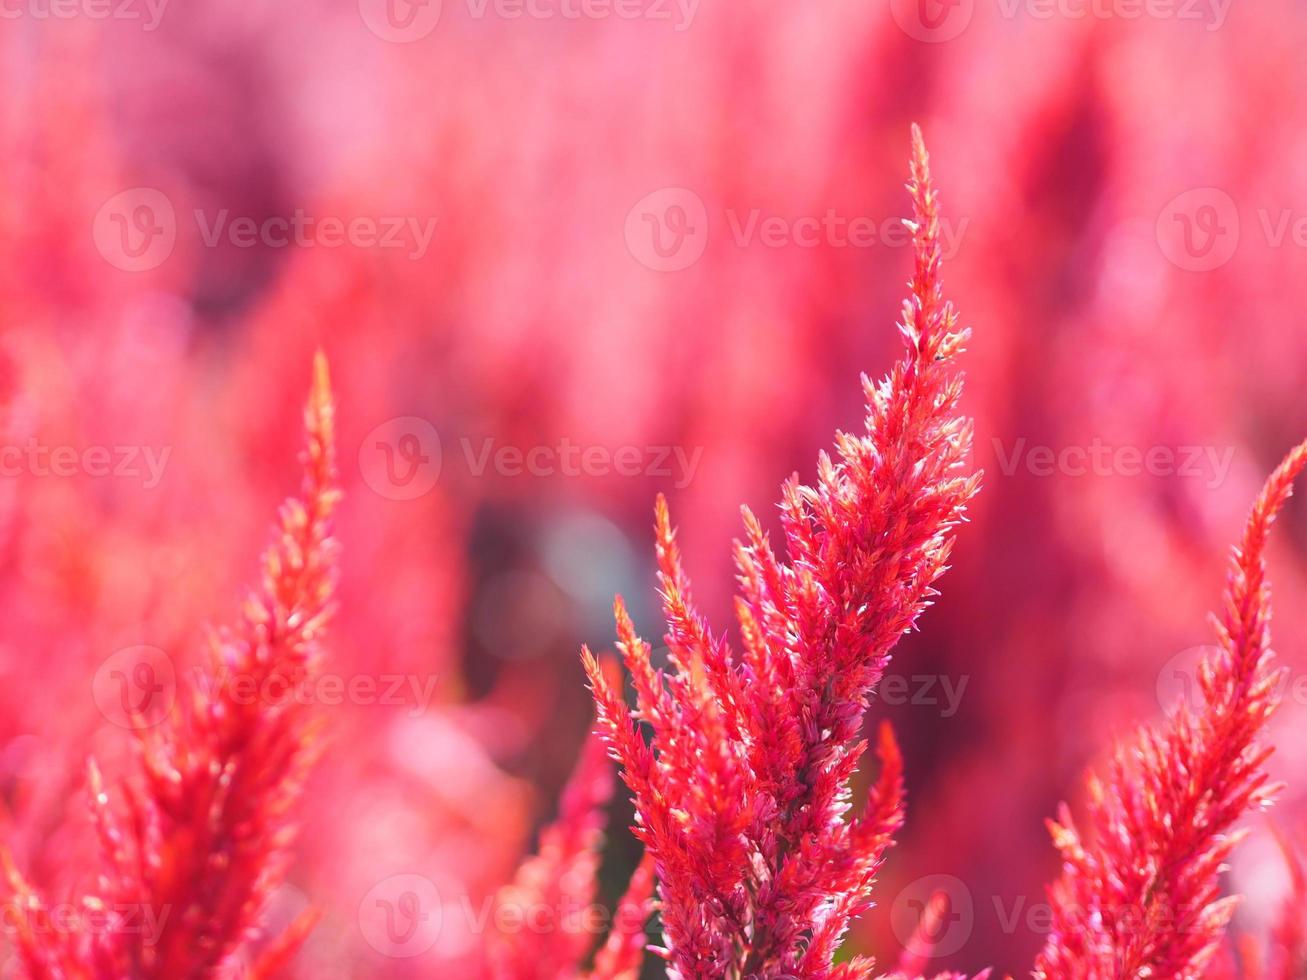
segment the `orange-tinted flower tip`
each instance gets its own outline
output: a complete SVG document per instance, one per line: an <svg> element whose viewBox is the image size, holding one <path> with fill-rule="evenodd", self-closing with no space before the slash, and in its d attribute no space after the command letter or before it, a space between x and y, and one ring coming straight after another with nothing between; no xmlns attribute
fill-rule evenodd
<svg viewBox="0 0 1307 980"><path fill-rule="evenodd" d="M610 689L609 680L599 662L587 645L583 645L581 654L583 669L590 687L597 696L608 693Z"/></svg>
<svg viewBox="0 0 1307 980"><path fill-rule="evenodd" d="M320 348L315 351L313 366L313 374L310 403L317 406L330 404L332 395L329 363L324 351Z"/></svg>
<svg viewBox="0 0 1307 980"><path fill-rule="evenodd" d="M320 348L314 354L311 384L307 407L307 427L313 440L324 444L328 452L332 450L334 441L334 399L328 361L324 352Z"/></svg>
<svg viewBox="0 0 1307 980"><path fill-rule="evenodd" d="M928 162L929 158L921 127L914 121L911 126L912 161L915 168L928 169Z"/></svg>
<svg viewBox="0 0 1307 980"><path fill-rule="evenodd" d="M610 653L602 653L597 658L598 666L608 685L613 689L620 690L623 684L623 675L619 664L615 656Z"/></svg>
<svg viewBox="0 0 1307 980"><path fill-rule="evenodd" d="M877 753L880 759L884 770L901 774L903 769L903 760L901 751L891 722L883 719L878 730Z"/></svg>

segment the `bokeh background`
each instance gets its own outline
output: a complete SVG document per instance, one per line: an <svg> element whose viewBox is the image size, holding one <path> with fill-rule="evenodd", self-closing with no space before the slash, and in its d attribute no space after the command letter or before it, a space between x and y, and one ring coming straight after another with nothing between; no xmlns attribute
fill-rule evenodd
<svg viewBox="0 0 1307 980"><path fill-rule="evenodd" d="M0 830L33 880L59 894L78 890L89 847L82 773L89 748L119 772L131 740L100 683L119 650L155 646L183 678L210 624L231 614L280 499L296 485L300 411L315 347L328 354L340 396L343 579L332 669L380 686L329 710L332 742L310 788L296 864L268 914L277 923L313 903L326 915L298 960L303 978L480 977L484 942L477 915L547 822L590 720L577 649L611 647L610 600L625 593L644 634L659 636L650 529L655 492L667 493L698 595L720 629L728 624L739 504L770 515L780 482L862 417L858 373L883 374L899 350L894 326L911 259L901 224L910 121L923 125L944 199L947 290L973 329L966 399L986 480L936 604L898 649L895 684L869 716L892 718L907 752L910 819L853 946L893 960L904 939L894 913L941 887L955 900L937 964L1024 973L1041 941L1043 887L1058 868L1043 822L1117 736L1185 695L1242 516L1267 471L1307 430L1307 109L1307 8L1290 0L919 0L733 5L714 0L378 0L227 4L198 0L4 0L0 5L0 637ZM1288 879L1270 827L1294 833L1307 809L1307 509L1291 504L1273 552L1278 648L1292 674L1275 728L1283 805L1255 824L1231 874L1242 929L1262 929ZM364 901L415 877L433 884L442 926L399 957L382 953ZM637 859L619 801L603 874L611 894Z"/></svg>

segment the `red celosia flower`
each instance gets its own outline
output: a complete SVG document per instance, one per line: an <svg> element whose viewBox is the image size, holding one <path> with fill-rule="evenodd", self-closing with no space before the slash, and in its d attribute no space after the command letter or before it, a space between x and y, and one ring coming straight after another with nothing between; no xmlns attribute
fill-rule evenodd
<svg viewBox="0 0 1307 980"><path fill-rule="evenodd" d="M581 965L592 949L594 935L602 923L595 903L598 886L597 875L605 818L604 809L612 796L613 776L605 744L596 733L588 737L580 759L564 789L558 819L542 832L538 852L521 865L513 882L497 895L495 918L496 931L490 948L491 972L495 980L573 980L581 975ZM653 867L647 856L636 869L627 892L618 905L605 946L598 951L589 980L635 980L643 958L644 941L643 927L651 908Z"/></svg>
<svg viewBox="0 0 1307 980"><path fill-rule="evenodd" d="M1286 898L1272 933L1272 963L1264 975L1269 980L1294 980L1307 974L1307 872L1301 855L1290 841L1281 841L1290 870L1292 886L1290 894ZM1255 975L1250 972L1248 980L1256 980Z"/></svg>
<svg viewBox="0 0 1307 980"><path fill-rule="evenodd" d="M1291 891L1285 898L1271 931L1269 949L1264 952L1257 936L1246 932L1228 938L1220 955L1206 973L1205 980L1300 980L1307 972L1307 873L1301 856L1290 841L1281 837L1280 842L1291 878Z"/></svg>
<svg viewBox="0 0 1307 980"><path fill-rule="evenodd" d="M538 853L522 864L512 884L499 891L495 920L497 931L492 948L492 972L497 980L562 980L578 975L580 963L591 947L593 936L587 929L588 915L596 896L600 846L605 820L604 808L612 795L613 775L604 746L597 736L589 737L563 794L558 819L542 832Z"/></svg>
<svg viewBox="0 0 1307 980"><path fill-rule="evenodd" d="M1164 731L1145 728L1134 741L1118 749L1106 780L1091 776L1088 786L1090 838L1077 831L1066 808L1051 830L1064 859L1063 876L1052 888L1053 928L1035 970L1040 978L1194 978L1202 976L1221 942L1236 899L1220 897L1219 871L1241 835L1232 828L1246 812L1268 803L1273 792L1262 766L1270 751L1258 740L1277 701L1275 689L1280 672L1273 669L1269 638L1270 607L1264 553L1269 528L1307 460L1307 442L1293 449L1271 476L1254 505L1240 545L1234 550L1221 618L1216 622L1221 652L1201 665L1199 678L1204 704L1196 713L1181 703Z"/></svg>
<svg viewBox="0 0 1307 980"><path fill-rule="evenodd" d="M588 980L636 980L643 962L646 938L643 927L652 909L654 885L654 865L651 857L646 853L632 875L627 891L619 902L612 927L606 942L596 955L594 967Z"/></svg>
<svg viewBox="0 0 1307 980"><path fill-rule="evenodd" d="M314 728L299 697L281 697L317 671L321 635L328 619L335 576L335 544L330 535L330 517L337 499L332 398L325 359L319 354L306 414L307 444L302 492L283 505L274 539L262 558L262 584L246 601L236 627L213 637L205 676L179 710L158 730L140 729L141 779L124 784L122 806L113 806L94 765L91 770L92 806L104 854L96 893L79 904L88 917L98 911L101 927L73 930L49 929L48 906L11 868L10 882L18 897L17 940L27 972L32 978L93 978L103 980L200 978L231 967L234 954L252 933L265 900L284 875L294 831L290 813L315 752ZM301 918L250 967L254 976L268 976L286 961L305 934L312 918Z"/></svg>
<svg viewBox="0 0 1307 980"><path fill-rule="evenodd" d="M865 436L837 435L837 462L822 453L815 488L788 482L781 507L789 563L775 557L760 522L745 510L746 541L736 549L744 596L736 602L743 652L736 655L695 611L664 501L657 504L657 547L672 669L668 678L654 668L621 603L616 604L620 646L635 683L638 705L632 713L586 651L585 660L603 728L636 801L639 834L656 863L669 976L682 979L763 977L848 978L867 976L872 965L863 959L833 967L832 958L851 919L867 908L870 882L903 816L898 751L888 734L881 741L882 774L863 813L850 819L849 780L866 745L858 737L869 696L886 668L890 650L929 601L933 583L945 569L952 533L979 481L965 466L972 426L956 412L962 384L951 363L968 337L941 296L939 215L920 133L915 130L912 181L916 265L900 328L908 351L879 385L864 378L868 407ZM649 745L636 721L648 725Z"/></svg>

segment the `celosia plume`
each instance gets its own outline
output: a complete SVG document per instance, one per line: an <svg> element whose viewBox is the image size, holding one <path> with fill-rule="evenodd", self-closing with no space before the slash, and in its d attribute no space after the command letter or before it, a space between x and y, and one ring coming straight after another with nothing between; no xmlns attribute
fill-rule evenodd
<svg viewBox="0 0 1307 980"><path fill-rule="evenodd" d="M670 673L657 670L619 600L616 609L621 651L634 681L638 702L632 712L587 652L584 656L602 727L634 796L638 834L656 863L668 974L680 980L760 977L851 978L869 975L871 964L861 959L834 967L833 957L850 920L868 907L871 881L903 817L899 757L891 735L880 740L881 777L861 814L851 817L849 782L866 745L858 738L869 696L886 668L890 650L933 596L932 584L944 571L953 533L979 480L966 466L972 425L957 413L962 381L951 363L968 337L941 296L938 206L920 133L914 129L911 190L916 264L900 327L907 353L879 384L866 379L866 434L836 436L837 459L821 454L816 486L787 483L780 510L789 561L776 558L759 520L744 511L746 538L735 553L744 595L736 602L742 653L713 633L695 609L664 499L656 509L657 552L667 625Z"/></svg>
<svg viewBox="0 0 1307 980"><path fill-rule="evenodd" d="M1242 833L1234 827L1243 815L1268 803L1273 793L1262 765L1271 751L1260 739L1277 702L1276 683L1282 673L1274 668L1269 635L1270 599L1264 554L1269 529L1307 458L1307 442L1294 448L1269 478L1252 509L1240 545L1234 549L1220 617L1215 620L1221 650L1198 669L1203 706L1196 711L1181 702L1164 729L1144 728L1135 740L1117 749L1108 776L1088 779L1088 836L1078 831L1066 807L1051 830L1065 862L1062 877L1052 887L1053 922L1048 941L1037 961L1036 976L1053 980L1129 978L1201 978L1220 945L1237 898L1220 896L1219 877L1223 865Z"/></svg>
<svg viewBox="0 0 1307 980"><path fill-rule="evenodd" d="M653 869L647 854L637 867L609 923L602 919L597 905L598 875L608 805L614 786L613 770L604 740L594 731L587 738L580 757L564 789L557 819L542 831L537 852L522 863L513 881L497 894L489 957L492 980L574 980L582 976L582 967L593 950L595 937L604 925L610 926L605 944L595 953L594 967L586 980L636 980L644 957L644 926L652 907ZM606 660L605 668L616 677L616 664Z"/></svg>
<svg viewBox="0 0 1307 980"><path fill-rule="evenodd" d="M1280 842L1290 876L1291 890L1284 900L1270 932L1269 944L1264 944L1259 936L1245 932L1237 932L1227 940L1222 951L1206 974L1205 980L1299 980L1307 974L1307 873L1300 855L1290 840L1281 837Z"/></svg>
<svg viewBox="0 0 1307 980"><path fill-rule="evenodd" d="M1266 980L1299 980L1307 974L1307 872L1301 855L1291 842L1282 839L1282 844L1291 875L1291 892L1286 898L1272 932L1271 966L1265 973ZM1257 980L1251 974L1249 980Z"/></svg>
<svg viewBox="0 0 1307 980"><path fill-rule="evenodd" d="M208 977L233 965L233 956L254 933L263 904L285 874L295 829L291 812L315 753L315 725L299 698L270 696L295 689L318 671L321 636L329 618L336 570L330 517L337 501L332 397L325 358L318 354L306 413L307 443L302 491L282 506L272 542L262 557L262 585L247 598L235 627L212 637L208 662L195 689L184 693L179 708L157 729L137 727L141 773L121 786L121 801L113 802L95 765L91 765L92 808L103 852L96 895L80 900L81 908L109 915L150 913L156 932L109 922L108 928L72 932L44 929L47 905L11 867L10 881L17 898L17 940L27 974L36 980L76 978L103 980L173 980ZM311 912L265 950L251 967L254 976L271 976L293 953L313 919Z"/></svg>
<svg viewBox="0 0 1307 980"><path fill-rule="evenodd" d="M588 914L596 898L599 855L605 821L604 809L613 790L612 768L601 740L592 734L587 740L578 763L564 790L557 820L542 831L538 853L521 864L514 881L499 892L496 903L497 934L492 938L492 972L495 980L565 980L578 976L581 964L593 944L594 935L587 930Z"/></svg>
<svg viewBox="0 0 1307 980"><path fill-rule="evenodd" d="M654 869L652 858L647 853L633 872L627 889L618 904L613 924L606 942L596 955L594 967L587 980L637 980L644 958L646 937L643 929L653 907Z"/></svg>

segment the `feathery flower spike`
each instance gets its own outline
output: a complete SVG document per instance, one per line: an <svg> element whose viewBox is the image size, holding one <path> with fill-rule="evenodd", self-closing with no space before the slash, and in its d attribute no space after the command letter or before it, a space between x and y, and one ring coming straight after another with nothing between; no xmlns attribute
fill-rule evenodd
<svg viewBox="0 0 1307 980"><path fill-rule="evenodd" d="M620 900L611 931L605 944L596 955L594 968L587 980L637 980L644 958L646 938L644 928L653 906L654 872L652 859L646 854L633 873L626 892Z"/></svg>
<svg viewBox="0 0 1307 980"><path fill-rule="evenodd" d="M740 980L789 974L819 980L867 977L873 966L865 960L833 966L833 957L851 920L868 907L871 881L904 816L898 751L888 733L880 739L881 778L861 814L851 816L849 781L866 746L859 734L869 697L886 668L890 651L934 595L932 585L945 569L953 533L980 481L966 466L972 425L957 412L962 382L952 363L968 337L940 292L940 214L920 133L914 126L911 171L915 265L899 329L907 351L888 377L877 383L862 379L868 405L865 435L837 434L835 456L820 455L816 485L785 484L780 515L789 560L776 557L758 519L744 510L745 538L735 549L742 594L736 605L742 651L735 653L696 611L664 499L657 502L655 528L670 670L655 669L621 602L616 607L618 642L637 694L633 711L587 651L583 654L602 728L636 803L637 827L657 870L665 957L672 980Z"/></svg>
<svg viewBox="0 0 1307 980"><path fill-rule="evenodd" d="M522 863L513 882L500 890L495 921L512 925L493 935L490 951L494 980L566 980L579 976L581 964L593 945L587 914L596 899L600 847L605 823L605 807L612 796L614 778L603 742L594 734L589 736L564 791L557 820L542 831L538 852Z"/></svg>
<svg viewBox="0 0 1307 980"><path fill-rule="evenodd" d="M247 598L235 627L212 637L205 676L158 729L138 729L142 773L122 786L120 805L114 805L94 763L90 767L92 810L103 848L97 895L80 901L87 911L99 910L108 928L78 933L31 929L47 908L10 865L8 879L21 908L18 944L24 968L34 980L178 980L213 976L232 965L233 956L254 933L263 904L285 874L295 830L290 814L316 752L316 726L298 698L261 696L264 692L289 690L318 670L321 637L330 615L336 571L336 546L330 534L331 515L337 501L332 400L326 360L319 352L305 416L307 433L301 494L283 503L271 544L263 555L261 587ZM311 913L299 920L250 967L253 976L269 976L292 955L314 920ZM105 919L105 914L130 910L158 926L148 931Z"/></svg>
<svg viewBox="0 0 1307 980"><path fill-rule="evenodd" d="M1276 704L1276 679L1269 637L1270 599L1264 552L1269 529L1307 459L1307 441L1294 448L1271 475L1252 508L1240 545L1233 550L1220 618L1213 617L1221 649L1199 667L1200 710L1180 704L1163 729L1146 728L1115 753L1108 776L1089 778L1088 820L1093 832L1086 836L1076 828L1066 807L1050 828L1064 862L1062 877L1050 888L1054 925L1036 965L1036 976L1053 980L1108 980L1112 978L1161 978L1187 980L1203 976L1219 947L1237 899L1220 897L1219 872L1241 835L1234 825L1246 813L1269 804L1273 791L1262 766L1270 751L1258 740Z"/></svg>

